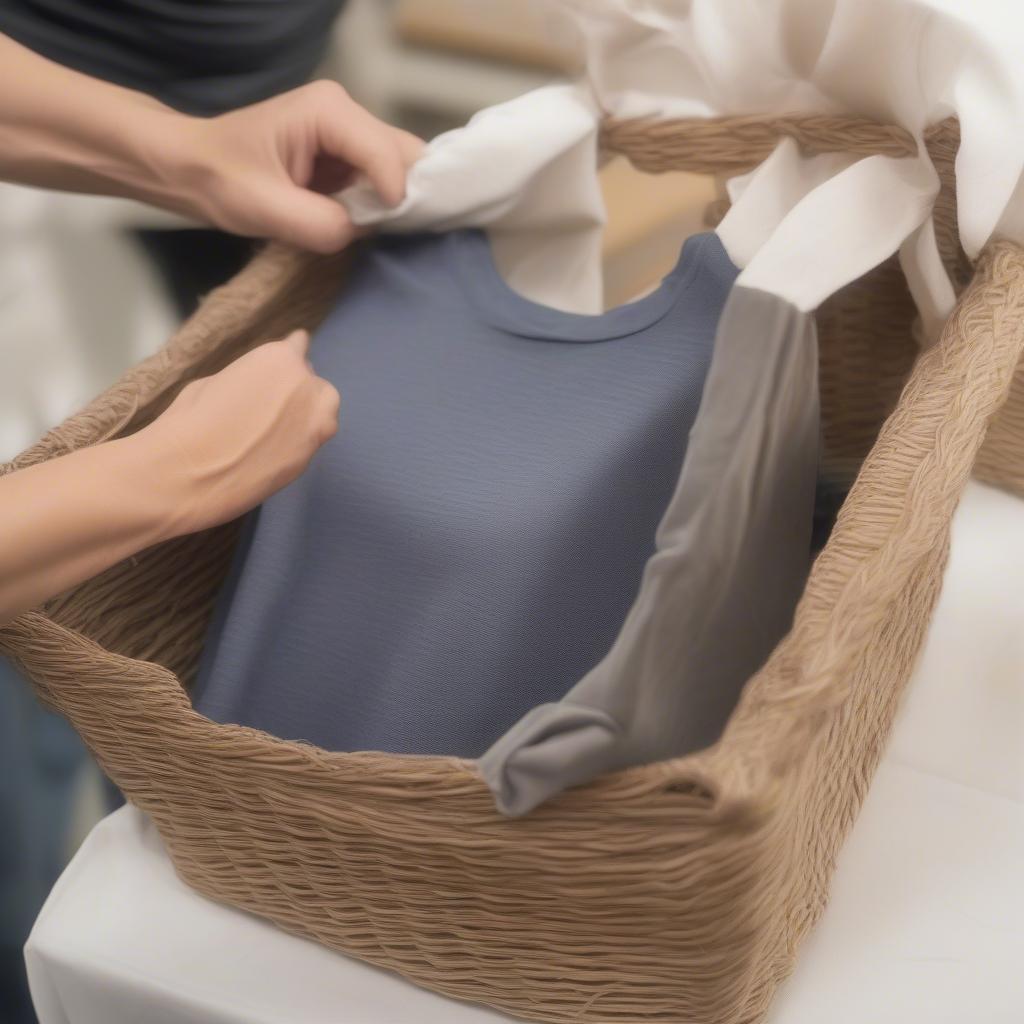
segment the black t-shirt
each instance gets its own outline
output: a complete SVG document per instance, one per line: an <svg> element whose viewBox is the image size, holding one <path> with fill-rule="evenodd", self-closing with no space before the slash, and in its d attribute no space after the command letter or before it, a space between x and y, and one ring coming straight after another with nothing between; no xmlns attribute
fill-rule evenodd
<svg viewBox="0 0 1024 1024"><path fill-rule="evenodd" d="M322 56L330 35L329 29L345 0L0 0L0 31L47 58L89 75L148 93L175 108L193 114L212 115L275 95L306 81Z"/></svg>

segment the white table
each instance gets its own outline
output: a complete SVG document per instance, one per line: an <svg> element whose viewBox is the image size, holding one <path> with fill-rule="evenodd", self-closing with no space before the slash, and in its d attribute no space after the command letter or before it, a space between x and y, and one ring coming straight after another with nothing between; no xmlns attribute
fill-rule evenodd
<svg viewBox="0 0 1024 1024"><path fill-rule="evenodd" d="M776 998L769 1024L1022 1024L1024 1010L1024 503L972 483L956 520L952 560L929 641L863 812L842 854L829 909L803 949L798 969ZM53 891L25 948L40 1024L499 1024L509 1017L426 993L395 977L279 931L263 921L203 900L178 881L152 827L140 812L127 807L98 824Z"/></svg>

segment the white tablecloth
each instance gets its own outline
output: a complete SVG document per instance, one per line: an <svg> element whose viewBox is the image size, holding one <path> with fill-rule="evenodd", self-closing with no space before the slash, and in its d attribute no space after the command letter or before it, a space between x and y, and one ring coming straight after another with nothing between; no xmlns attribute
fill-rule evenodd
<svg viewBox="0 0 1024 1024"><path fill-rule="evenodd" d="M972 483L955 522L953 554L929 641L861 816L842 854L829 908L804 947L797 970L776 998L769 1024L1020 1024L1024 1019L1024 587L1024 502ZM398 978L279 931L262 920L205 901L178 881L152 826L138 810L125 807L98 825L53 890L25 949L40 1024L498 1024L508 1017L419 990Z"/></svg>

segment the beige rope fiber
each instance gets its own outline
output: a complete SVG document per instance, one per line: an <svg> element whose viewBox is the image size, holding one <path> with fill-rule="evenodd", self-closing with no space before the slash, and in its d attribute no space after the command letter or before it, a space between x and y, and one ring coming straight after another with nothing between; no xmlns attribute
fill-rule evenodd
<svg viewBox="0 0 1024 1024"><path fill-rule="evenodd" d="M201 894L272 919L285 929L394 970L431 989L539 1021L747 1024L762 1019L777 984L791 969L798 945L823 908L836 855L866 793L939 591L953 513L976 458L985 478L1024 489L1024 377L1017 370L1024 345L1024 251L1006 242L991 243L972 274L957 244L948 179L939 206L945 259L964 289L939 343L918 358L912 339L913 305L893 260L830 300L820 312L822 394L830 466L856 479L828 544L814 566L791 633L751 681L718 744L696 755L616 773L564 794L521 820L501 818L472 763L450 758L331 752L207 720L195 713L182 686L192 679L207 619L235 539L235 524L149 549L0 630L0 645L32 679L41 698L69 717L112 779L153 819L181 876ZM12 463L6 472L148 423L186 381L216 368L260 341L319 322L340 290L345 258L312 258L272 245L206 303L166 347ZM762 124L750 121L608 124L603 139L645 166L735 171L761 159L781 130L795 135L808 150L912 151L900 131L830 118L785 118ZM947 179L951 175L956 125L946 124L926 140Z"/></svg>
<svg viewBox="0 0 1024 1024"><path fill-rule="evenodd" d="M698 119L668 119L607 120L602 127L601 144L607 150L626 153L638 169L653 172L684 170L695 173L735 175L750 170L768 157L782 136L792 137L808 155L830 152L847 152L865 156L877 154L899 157L915 154L918 147L912 135L901 128L858 119L825 115L801 115L770 118L757 116Z"/></svg>

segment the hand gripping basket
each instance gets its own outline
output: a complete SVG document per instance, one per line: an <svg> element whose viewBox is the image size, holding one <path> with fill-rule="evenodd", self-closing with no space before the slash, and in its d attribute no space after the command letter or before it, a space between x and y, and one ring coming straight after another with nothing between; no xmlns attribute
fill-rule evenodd
<svg viewBox="0 0 1024 1024"><path fill-rule="evenodd" d="M894 259L835 296L820 310L821 384L828 460L856 477L827 547L816 561L792 630L746 689L719 742L696 755L616 773L564 794L521 820L501 817L472 763L452 758L330 752L199 717L186 695L214 594L230 557L236 523L161 545L128 560L0 629L0 645L34 682L42 699L70 718L110 777L153 819L183 880L210 898L262 915L286 929L398 972L431 989L539 1021L737 1023L759 1020L825 902L835 857L865 795L939 591L954 510L972 468L986 480L1024 491L1024 374L1015 375L1024 342L1024 250L995 240L971 268L957 244L951 177L958 130L949 122L932 128L927 143L947 182L938 203L939 239L962 293L939 342L919 356L912 338L914 308ZM341 287L346 256L321 258L270 245L230 283L213 293L168 345L6 467L7 472L142 426L190 379L216 370L250 346L320 321ZM794 136L807 151L912 153L915 142L898 130L842 118L606 123L603 142L643 167L738 173L763 160L782 133Z"/></svg>

